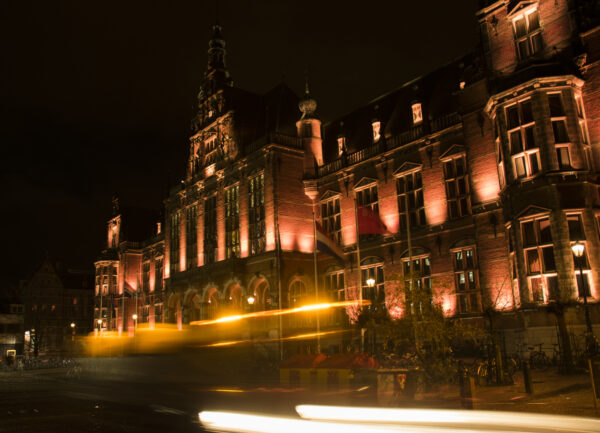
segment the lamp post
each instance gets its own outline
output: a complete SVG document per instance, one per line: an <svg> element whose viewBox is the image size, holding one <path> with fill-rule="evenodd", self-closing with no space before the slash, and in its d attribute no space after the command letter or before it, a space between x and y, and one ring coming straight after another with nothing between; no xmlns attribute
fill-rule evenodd
<svg viewBox="0 0 600 433"><path fill-rule="evenodd" d="M252 318L249 318L248 323L248 327L250 343L251 344L250 348L251 352L252 368L254 368L256 360L255 361L255 356L253 340L252 322ZM256 299L254 295L250 295L246 299L251 311L254 311L254 306Z"/></svg>
<svg viewBox="0 0 600 433"><path fill-rule="evenodd" d="M98 320L97 318L98 329L99 334L102 330L102 324L103 322L101 318L100 318Z"/></svg>
<svg viewBox="0 0 600 433"><path fill-rule="evenodd" d="M585 283L585 279L584 279L582 262L583 260L585 249L585 245L578 240L571 248L574 255L577 259L577 263L581 280L581 285L579 289L579 296L583 296L584 304L584 308L586 324L586 333L587 347L588 351L592 348L593 340L593 330L589 310L589 306L587 300L588 294L589 296L589 291Z"/></svg>
<svg viewBox="0 0 600 433"><path fill-rule="evenodd" d="M137 328L137 323L138 315L134 313L132 316L132 318L134 321L134 330L138 329Z"/></svg>
<svg viewBox="0 0 600 433"><path fill-rule="evenodd" d="M361 341L362 351L364 354L365 340L365 332L372 327L370 325L371 313L371 305L366 309L367 315L367 328L361 328ZM375 278L369 277L365 282L369 290L368 294L372 301L373 296L372 295L372 291L375 286ZM371 331L369 333L369 338L372 339ZM373 350L370 351L373 352Z"/></svg>
<svg viewBox="0 0 600 433"><path fill-rule="evenodd" d="M76 324L73 321L70 325L70 326L72 330L72 341L74 341Z"/></svg>

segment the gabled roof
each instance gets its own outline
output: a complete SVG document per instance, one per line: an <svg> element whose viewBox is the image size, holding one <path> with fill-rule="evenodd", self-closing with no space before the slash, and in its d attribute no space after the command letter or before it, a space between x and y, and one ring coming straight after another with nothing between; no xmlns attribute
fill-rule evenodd
<svg viewBox="0 0 600 433"><path fill-rule="evenodd" d="M551 209L550 209L535 205L529 205L522 211L516 216L519 218L525 218L530 216L534 216L542 214L547 214L551 212Z"/></svg>
<svg viewBox="0 0 600 433"><path fill-rule="evenodd" d="M393 172L393 176L397 176L410 171L422 169L422 164L420 163L416 163L408 161L405 161L399 168Z"/></svg>

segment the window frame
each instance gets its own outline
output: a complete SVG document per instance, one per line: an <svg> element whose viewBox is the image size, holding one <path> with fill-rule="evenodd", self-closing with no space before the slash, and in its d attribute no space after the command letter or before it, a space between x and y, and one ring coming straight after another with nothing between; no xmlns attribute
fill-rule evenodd
<svg viewBox="0 0 600 433"><path fill-rule="evenodd" d="M442 164L446 197L448 217L449 220L458 219L472 214L469 177L466 152L463 152L441 159ZM463 173L459 176L456 169L457 165L456 160L463 159ZM460 179L464 181L465 192L461 194L459 184ZM452 177L448 176L447 164L452 164ZM449 194L451 188L450 184L454 186L455 193L454 197ZM462 199L466 205L466 213L461 207ZM456 214L454 216L452 203L456 203Z"/></svg>
<svg viewBox="0 0 600 433"><path fill-rule="evenodd" d="M522 180L532 178L539 175L542 171L540 152L540 148L535 131L536 122L533 112L533 102L531 97L527 97L505 106L504 111L506 119L507 135L513 175L515 179ZM509 114L515 107L517 111L517 125L511 125L511 120L512 116ZM529 104L529 108L531 119L527 121L524 108L524 104ZM519 137L519 149L515 149L515 142L514 137ZM520 166L516 161L522 161L523 172L520 174ZM537 168L534 172L534 166L532 162L533 157L537 163ZM529 139L533 139L533 147L529 143ZM530 138L528 134L530 130L532 134Z"/></svg>
<svg viewBox="0 0 600 433"><path fill-rule="evenodd" d="M527 60L535 57L543 51L544 42L542 37L543 29L538 8L535 6L533 7L524 9L519 14L512 17L511 20L516 51L518 59L521 61ZM537 13L537 28L530 30L530 16ZM525 30L524 34L520 35L519 36L517 23L520 19L524 20ZM523 53L521 46L522 42L526 44L527 52ZM539 49L535 50L534 38L539 41Z"/></svg>
<svg viewBox="0 0 600 433"><path fill-rule="evenodd" d="M336 194L338 195L328 197L320 201L319 204L321 225L324 230L336 241L338 245L342 245L342 231L341 218L342 214L341 209L341 194ZM329 214L329 204L332 203L333 213ZM323 212L325 208L327 212Z"/></svg>
<svg viewBox="0 0 600 433"><path fill-rule="evenodd" d="M456 248L452 248L450 251L452 257L452 261L454 273L454 279L457 307L458 314L466 314L481 313L482 309L481 298L481 291L479 281L479 276L478 263L475 244ZM459 283L459 275L464 275L465 281L465 288L460 290ZM462 267L458 268L457 254L461 253L465 258L461 259L462 263ZM470 267L465 255L469 250L472 255L472 262ZM468 272L472 272L473 282L468 277ZM467 300L465 304L460 301L463 299ZM466 311L462 309L463 305L466 305ZM474 308L473 303L476 304ZM475 301L473 298L475 295Z"/></svg>
<svg viewBox="0 0 600 433"><path fill-rule="evenodd" d="M394 175L396 186L396 194L398 206L399 224L399 230L404 232L407 228L406 218L408 213L411 229L427 225L427 221L424 202L424 191L422 177L422 167L411 169ZM410 176L413 188L409 190L407 188L407 180ZM403 179L404 190L400 193L400 180ZM414 187L417 183L415 179L417 174L419 175L419 187ZM411 208L410 203L410 196L413 195L413 202L415 206ZM412 215L415 215L414 220L414 225Z"/></svg>
<svg viewBox="0 0 600 433"><path fill-rule="evenodd" d="M224 209L225 231L225 245L226 259L228 259L240 257L240 204L239 185L237 183L228 187L224 191Z"/></svg>

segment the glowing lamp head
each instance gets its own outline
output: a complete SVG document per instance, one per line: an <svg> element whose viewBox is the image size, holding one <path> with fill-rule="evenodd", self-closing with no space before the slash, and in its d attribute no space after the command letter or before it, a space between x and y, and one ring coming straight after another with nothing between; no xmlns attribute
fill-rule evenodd
<svg viewBox="0 0 600 433"><path fill-rule="evenodd" d="M578 242L571 246L573 253L575 257L580 258L583 256L585 247L582 243L578 241Z"/></svg>
<svg viewBox="0 0 600 433"><path fill-rule="evenodd" d="M75 328L76 325L73 321L70 325L71 328Z"/></svg>
<svg viewBox="0 0 600 433"><path fill-rule="evenodd" d="M137 320L138 317L137 314L133 314L132 316L133 320Z"/></svg>
<svg viewBox="0 0 600 433"><path fill-rule="evenodd" d="M97 323L100 325L101 325L103 321L101 320L103 319L97 319Z"/></svg>
<svg viewBox="0 0 600 433"><path fill-rule="evenodd" d="M366 280L366 282L367 286L372 288L373 287L375 286L375 280L372 278L370 278Z"/></svg>
<svg viewBox="0 0 600 433"><path fill-rule="evenodd" d="M248 304L253 305L255 301L255 298L252 296L248 296L247 300Z"/></svg>

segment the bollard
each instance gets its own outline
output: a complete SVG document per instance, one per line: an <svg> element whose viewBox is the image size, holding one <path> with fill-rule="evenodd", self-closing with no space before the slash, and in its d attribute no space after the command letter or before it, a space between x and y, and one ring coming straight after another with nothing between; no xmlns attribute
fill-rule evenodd
<svg viewBox="0 0 600 433"><path fill-rule="evenodd" d="M460 389L461 407L464 409L473 409L474 407L473 403L474 389L474 378L469 376L466 371L462 370L459 374L460 374Z"/></svg>
<svg viewBox="0 0 600 433"><path fill-rule="evenodd" d="M529 362L530 361L524 361L523 364L523 376L525 387L525 389L526 393L531 394L533 393L533 387L531 373Z"/></svg>

